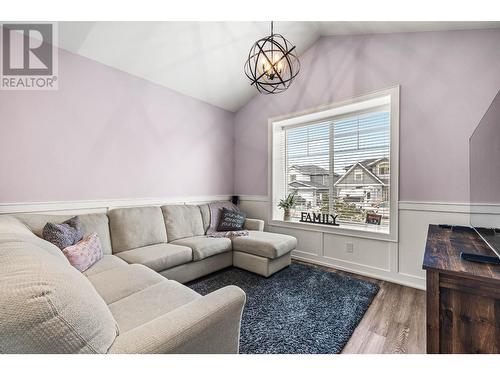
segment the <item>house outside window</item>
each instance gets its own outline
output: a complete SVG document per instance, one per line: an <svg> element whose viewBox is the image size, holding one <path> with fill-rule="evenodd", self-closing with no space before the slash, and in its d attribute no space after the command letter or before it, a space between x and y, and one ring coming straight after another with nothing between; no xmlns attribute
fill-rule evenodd
<svg viewBox="0 0 500 375"><path fill-rule="evenodd" d="M381 175L389 175L389 163L387 162L382 162L384 163L380 163L378 167L378 174Z"/></svg>
<svg viewBox="0 0 500 375"><path fill-rule="evenodd" d="M397 176L391 175L390 170L397 170L398 149L399 89L390 89L385 91L334 105L329 109L275 121L271 120L272 148L270 164L272 170L271 187L271 219L277 221L282 220L282 213L275 207L279 199L292 192L297 196L297 204L292 214L292 222L299 222L302 212L330 214L336 216L339 226L333 229L339 230L343 229L381 233L391 239L396 237L397 213ZM370 212L381 216L381 225L366 224L366 216Z"/></svg>
<svg viewBox="0 0 500 375"><path fill-rule="evenodd" d="M354 180L357 181L362 181L363 177L363 172L361 170L358 170L354 171Z"/></svg>

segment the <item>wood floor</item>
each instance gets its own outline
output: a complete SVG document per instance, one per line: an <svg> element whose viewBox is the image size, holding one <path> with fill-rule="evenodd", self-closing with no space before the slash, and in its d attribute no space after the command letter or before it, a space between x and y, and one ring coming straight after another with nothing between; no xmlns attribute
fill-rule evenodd
<svg viewBox="0 0 500 375"><path fill-rule="evenodd" d="M377 283L381 288L366 313L342 352L347 354L362 353L377 354L382 353L421 354L426 352L426 337L425 316L426 304L424 291L388 282L357 275L321 266L315 266L323 269L352 277Z"/></svg>

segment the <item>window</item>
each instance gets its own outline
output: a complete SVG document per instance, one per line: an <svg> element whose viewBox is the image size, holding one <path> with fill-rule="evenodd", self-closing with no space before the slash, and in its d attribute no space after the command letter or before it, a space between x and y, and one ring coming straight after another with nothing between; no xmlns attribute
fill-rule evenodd
<svg viewBox="0 0 500 375"><path fill-rule="evenodd" d="M399 89L395 88L346 102L332 105L329 109L313 112L304 115L271 121L272 152L270 156L271 178L271 219L281 221L284 213L276 207L279 200L291 192L297 196L296 206L292 213L292 224L299 221L303 212L332 214L337 216L338 229L358 230L381 233L387 235L394 234L397 223L397 177L390 174L391 164L397 171L397 146ZM381 214L381 225L366 224L366 213ZM303 176L300 181L296 178L296 174Z"/></svg>
<svg viewBox="0 0 500 375"><path fill-rule="evenodd" d="M360 170L355 170L354 173L354 180L357 181L362 181L363 179L363 172Z"/></svg>
<svg viewBox="0 0 500 375"><path fill-rule="evenodd" d="M378 167L378 174L381 175L389 175L389 163L387 162L383 162L385 163L380 163Z"/></svg>

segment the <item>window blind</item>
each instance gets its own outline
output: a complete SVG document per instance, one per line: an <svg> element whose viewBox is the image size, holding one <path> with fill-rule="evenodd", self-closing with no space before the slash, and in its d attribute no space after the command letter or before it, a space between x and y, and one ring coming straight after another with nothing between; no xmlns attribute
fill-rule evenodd
<svg viewBox="0 0 500 375"><path fill-rule="evenodd" d="M329 213L338 215L337 221L341 224L364 225L375 225L388 231L390 219L390 159L390 111L379 109L375 111L299 126L284 129L283 145L280 147L284 161L284 178L285 193L296 193L297 203L292 220L299 220L302 212ZM367 214L380 215L380 224L367 224Z"/></svg>

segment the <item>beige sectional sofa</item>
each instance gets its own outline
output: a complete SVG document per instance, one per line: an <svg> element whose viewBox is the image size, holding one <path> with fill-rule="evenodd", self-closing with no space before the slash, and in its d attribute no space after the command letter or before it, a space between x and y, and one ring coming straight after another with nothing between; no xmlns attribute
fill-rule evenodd
<svg viewBox="0 0 500 375"><path fill-rule="evenodd" d="M232 238L213 238L204 236L209 224L208 205L169 205L161 207L140 207L113 209L106 213L79 215L87 233L98 233L105 256L82 274L73 268L58 248L40 237L46 222L61 222L72 216L65 215L26 214L0 217L0 353L237 353L242 310L245 302L245 293L236 286L228 286L204 296L181 284L232 265L267 276L290 264L290 253L297 245L294 237L263 232L263 221L247 219L245 226L249 231L249 236Z"/></svg>

